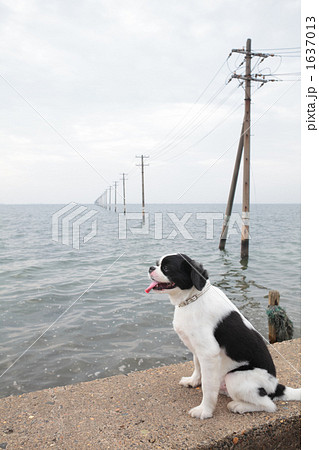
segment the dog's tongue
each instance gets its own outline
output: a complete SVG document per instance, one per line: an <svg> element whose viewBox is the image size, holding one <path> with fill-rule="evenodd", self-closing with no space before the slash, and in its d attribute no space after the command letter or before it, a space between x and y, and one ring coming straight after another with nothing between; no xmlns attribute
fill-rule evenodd
<svg viewBox="0 0 319 450"><path fill-rule="evenodd" d="M157 285L158 285L158 282L156 281L152 281L152 282L146 290L145 288L145 292L148 293Z"/></svg>

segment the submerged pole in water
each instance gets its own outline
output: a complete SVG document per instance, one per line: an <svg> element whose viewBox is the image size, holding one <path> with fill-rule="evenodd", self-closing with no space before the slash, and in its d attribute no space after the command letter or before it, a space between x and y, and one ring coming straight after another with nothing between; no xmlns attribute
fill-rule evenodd
<svg viewBox="0 0 319 450"><path fill-rule="evenodd" d="M124 177L128 174L122 173L123 191L123 211L125 215L126 213L126 196L125 181L128 179Z"/></svg>
<svg viewBox="0 0 319 450"><path fill-rule="evenodd" d="M246 63L245 80L245 113L243 127L244 125L243 135L244 133L244 150L243 173L243 190L242 213L242 222L241 245L241 259L247 259L249 252L249 225L250 203L250 130L251 98L251 39L247 39L246 48L246 54L245 59Z"/></svg>
<svg viewBox="0 0 319 450"><path fill-rule="evenodd" d="M144 158L149 158L149 156L143 155L139 155L141 156L136 156L136 158L140 158L141 160L141 164L138 164L136 165L141 167L142 183L142 212L143 224L145 221L145 200L144 181L144 167L150 165L144 163Z"/></svg>
<svg viewBox="0 0 319 450"><path fill-rule="evenodd" d="M117 209L117 186L118 182L116 181L114 181L114 210L116 213Z"/></svg>
<svg viewBox="0 0 319 450"><path fill-rule="evenodd" d="M238 146L237 154L234 168L233 175L229 195L225 213L223 226L220 239L219 248L220 250L224 250L225 248L227 238L229 222L232 211L233 204L237 183L238 176L242 155L244 139L244 125L243 123L241 130L240 138Z"/></svg>
<svg viewBox="0 0 319 450"><path fill-rule="evenodd" d="M111 210L111 196L112 186L109 186L109 210Z"/></svg>
<svg viewBox="0 0 319 450"><path fill-rule="evenodd" d="M103 194L103 206L106 210L107 208L107 202L108 204L107 197L108 190L107 188Z"/></svg>
<svg viewBox="0 0 319 450"><path fill-rule="evenodd" d="M243 170L243 188L242 211L241 253L241 259L243 262L248 260L249 248L250 202L250 155L251 101L251 82L257 82L263 85L275 79L266 79L260 74L251 75L251 61L252 57L257 56L263 60L268 57L275 55L273 54L256 52L252 52L251 47L251 39L247 39L246 44L246 48L234 49L230 53L237 53L245 55L245 75L233 73L229 81L234 78L242 80L245 84L245 109L242 134L243 140L244 155ZM237 174L239 167L242 151L240 142L237 154L232 183L227 206L219 247L222 251L224 249L227 236L228 224L232 207L233 197L237 179Z"/></svg>

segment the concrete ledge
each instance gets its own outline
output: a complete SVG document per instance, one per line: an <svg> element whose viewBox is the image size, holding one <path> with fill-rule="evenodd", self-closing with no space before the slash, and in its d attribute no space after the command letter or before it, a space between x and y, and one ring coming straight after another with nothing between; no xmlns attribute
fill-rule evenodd
<svg viewBox="0 0 319 450"><path fill-rule="evenodd" d="M226 406L230 399L220 395L214 417L203 421L191 418L187 413L190 408L198 405L201 400L201 390L184 388L178 385L179 378L192 373L192 362L143 371L65 387L59 387L17 396L11 396L0 400L0 449L88 449L125 449L129 448L202 449L234 448L239 449L300 449L300 402L277 402L278 407L276 413L248 413L244 415L237 415L229 412ZM274 344L271 349L280 382L292 387L300 387L300 375L293 368L300 372L300 339Z"/></svg>

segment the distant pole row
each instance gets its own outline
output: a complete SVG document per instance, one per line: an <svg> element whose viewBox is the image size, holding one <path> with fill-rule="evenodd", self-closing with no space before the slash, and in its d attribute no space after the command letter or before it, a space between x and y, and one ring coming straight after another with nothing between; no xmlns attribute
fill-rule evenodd
<svg viewBox="0 0 319 450"><path fill-rule="evenodd" d="M95 205L96 204L106 209L111 210L112 204L112 191L114 188L114 212L117 212L117 199L118 185L118 181L114 181L113 186L109 186L95 201ZM144 167L150 164L145 164L144 159L150 157L147 155L142 155L135 157L140 158L141 162L137 166L141 167L142 189L142 211L143 223L145 220L145 196L144 173ZM120 181L122 181L122 185L123 211L125 215L127 211L126 208L126 189L127 173L121 173Z"/></svg>

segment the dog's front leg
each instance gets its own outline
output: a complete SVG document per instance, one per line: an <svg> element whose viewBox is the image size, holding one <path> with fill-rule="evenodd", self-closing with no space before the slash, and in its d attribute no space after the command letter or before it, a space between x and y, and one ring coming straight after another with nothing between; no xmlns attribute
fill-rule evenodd
<svg viewBox="0 0 319 450"><path fill-rule="evenodd" d="M195 387L200 386L201 382L201 373L200 364L198 359L195 353L193 355L194 369L193 373L191 377L182 377L179 383L181 385L187 387Z"/></svg>
<svg viewBox="0 0 319 450"><path fill-rule="evenodd" d="M206 355L201 358L198 354L201 371L202 381L201 379L203 397L200 405L190 410L189 413L192 417L203 419L212 417L217 401L220 384L220 355L211 356L213 355Z"/></svg>

